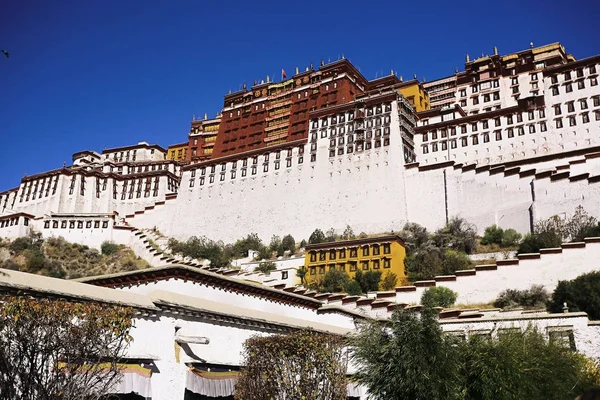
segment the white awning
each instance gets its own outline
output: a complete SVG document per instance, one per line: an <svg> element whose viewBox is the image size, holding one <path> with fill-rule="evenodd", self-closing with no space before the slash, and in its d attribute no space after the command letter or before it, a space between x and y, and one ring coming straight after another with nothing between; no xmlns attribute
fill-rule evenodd
<svg viewBox="0 0 600 400"><path fill-rule="evenodd" d="M194 393L211 397L220 397L233 396L235 389L235 385L238 378L238 372L234 371L230 372L212 372L195 369L192 368L187 371L186 382L186 389Z"/></svg>

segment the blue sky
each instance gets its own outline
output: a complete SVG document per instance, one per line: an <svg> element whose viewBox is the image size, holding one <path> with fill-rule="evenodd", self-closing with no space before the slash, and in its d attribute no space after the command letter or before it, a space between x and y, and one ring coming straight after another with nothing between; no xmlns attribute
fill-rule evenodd
<svg viewBox="0 0 600 400"><path fill-rule="evenodd" d="M221 109L224 93L274 74L279 80L282 67L290 76L298 65L302 70L312 62L335 60L343 54L355 64L369 80L393 70L406 77L418 76L429 80L451 74L457 66L463 69L466 52L473 56L492 53L495 45L501 54L524 49L532 40L536 46L560 40L577 59L600 53L597 26L600 15L600 2L593 0L564 2L529 0L495 2L441 1L419 2L391 1L228 1L56 0L3 0L0 9L0 48L10 51L10 59L0 57L0 135L3 152L0 161L0 191L17 186L22 176L60 167L63 162L70 163L72 153L83 149L97 150L145 141L165 146L185 141L192 116L207 113L212 117Z"/></svg>

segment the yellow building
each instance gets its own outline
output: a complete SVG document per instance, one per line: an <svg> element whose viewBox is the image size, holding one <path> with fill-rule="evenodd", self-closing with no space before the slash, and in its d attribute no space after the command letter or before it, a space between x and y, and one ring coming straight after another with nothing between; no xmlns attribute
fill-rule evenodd
<svg viewBox="0 0 600 400"><path fill-rule="evenodd" d="M307 284L321 280L328 271L335 269L343 271L352 278L358 270L364 271L380 271L383 278L388 271L396 274L399 282L405 275L404 261L406 254L403 240L398 235L388 235L384 236L373 237L342 241L307 245L305 249L307 254L305 259L306 279Z"/></svg>
<svg viewBox="0 0 600 400"><path fill-rule="evenodd" d="M187 142L168 146L167 155L167 159L172 160L185 161L187 156L187 151L189 143Z"/></svg>
<svg viewBox="0 0 600 400"><path fill-rule="evenodd" d="M424 88L422 83L415 79L410 81L400 83L396 85L399 91L413 106L417 112L425 111L430 109L430 103L429 96L427 92Z"/></svg>

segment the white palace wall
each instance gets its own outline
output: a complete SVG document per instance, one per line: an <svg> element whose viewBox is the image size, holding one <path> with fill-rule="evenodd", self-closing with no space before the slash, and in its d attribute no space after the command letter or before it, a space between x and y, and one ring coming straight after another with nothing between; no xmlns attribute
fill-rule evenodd
<svg viewBox="0 0 600 400"><path fill-rule="evenodd" d="M269 154L268 172L264 172L264 156L260 156L256 175L251 175L249 159L248 176L242 178L240 169L241 159L237 163L237 179L231 179L232 162L227 163L224 181L220 180L221 166L217 165L214 182L210 184L208 170L203 185L200 185L201 174L198 168L193 178L190 170L183 172L180 190L171 215L167 213L167 206L157 218L138 220L148 229L157 223L163 233L180 238L205 234L213 239L231 242L253 231L266 241L274 234L283 235L289 233L298 238L308 238L315 228L343 230L348 223L357 232L377 232L401 229L407 219L403 170L404 158L400 135L396 104L393 102L391 131L390 136L390 145L345 155L329 157L329 138L318 138L315 161L311 162L308 146L304 146L304 154L300 154L298 146L293 150L291 167L286 167L285 151L281 152L281 169L274 170L275 153Z"/></svg>

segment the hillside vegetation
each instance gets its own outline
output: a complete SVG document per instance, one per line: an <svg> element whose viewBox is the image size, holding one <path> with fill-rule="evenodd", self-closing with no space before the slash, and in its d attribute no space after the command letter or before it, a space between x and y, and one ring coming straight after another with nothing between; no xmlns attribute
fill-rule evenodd
<svg viewBox="0 0 600 400"><path fill-rule="evenodd" d="M28 236L19 238L12 241L0 240L0 268L4 268L48 276L68 279L142 269L151 267L146 261L136 256L132 250L124 246L106 242L102 247L102 252L84 245L68 242L62 238L53 238L43 239L39 233L32 233Z"/></svg>

